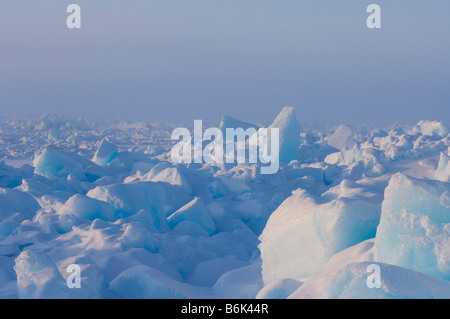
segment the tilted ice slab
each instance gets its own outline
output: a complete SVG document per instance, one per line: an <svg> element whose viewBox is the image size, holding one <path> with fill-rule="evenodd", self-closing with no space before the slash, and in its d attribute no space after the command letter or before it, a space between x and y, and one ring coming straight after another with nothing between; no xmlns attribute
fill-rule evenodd
<svg viewBox="0 0 450 319"><path fill-rule="evenodd" d="M283 108L269 128L278 128L280 141L279 142L279 161L281 162L288 163L293 160L298 158L298 150L300 143L300 133L301 129L297 119L295 111L293 107L287 107L287 106Z"/></svg>
<svg viewBox="0 0 450 319"><path fill-rule="evenodd" d="M292 196L287 199L272 213L260 238L261 242L260 247L263 262L262 267L263 280L266 284L276 279L289 278L299 280L317 273L328 260L339 251L375 236L376 228L379 222L381 207L381 197L369 187L346 180L318 198L314 198L305 191L300 189L294 191Z"/></svg>
<svg viewBox="0 0 450 319"><path fill-rule="evenodd" d="M417 179L398 173L393 175L385 191L381 218L376 237L377 261L393 264L450 280L450 184L438 181Z"/></svg>
<svg viewBox="0 0 450 319"><path fill-rule="evenodd" d="M105 139L103 139L100 144L92 160L95 163L101 166L103 166L109 163L117 157L118 153L118 147L112 143L111 143Z"/></svg>
<svg viewBox="0 0 450 319"><path fill-rule="evenodd" d="M71 154L51 148L47 148L38 156L34 160L35 173L50 179L62 178L66 179L70 175L80 180L85 180L86 178L82 163L86 163L88 160L84 159L73 154Z"/></svg>

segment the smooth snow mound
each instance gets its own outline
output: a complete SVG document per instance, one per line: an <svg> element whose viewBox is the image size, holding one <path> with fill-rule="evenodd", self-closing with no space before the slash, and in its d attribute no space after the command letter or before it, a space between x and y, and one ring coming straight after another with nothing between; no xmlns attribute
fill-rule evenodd
<svg viewBox="0 0 450 319"><path fill-rule="evenodd" d="M392 265L380 263L376 263L380 268L381 288L369 288L367 284L368 276L372 273L368 272L368 268L374 262L361 262L348 264L342 267L329 272L325 272L306 281L299 289L289 296L290 299L408 299L412 298L417 299L446 299L450 298L450 282L418 272Z"/></svg>

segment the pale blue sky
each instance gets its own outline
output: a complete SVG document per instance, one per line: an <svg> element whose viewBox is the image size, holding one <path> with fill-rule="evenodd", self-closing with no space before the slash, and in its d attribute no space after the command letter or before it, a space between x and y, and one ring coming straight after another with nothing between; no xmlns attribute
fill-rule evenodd
<svg viewBox="0 0 450 319"><path fill-rule="evenodd" d="M0 4L0 113L41 114L45 112L90 117L119 117L192 122L195 118L218 123L222 114L231 115L245 121L261 123L270 122L284 105L293 105L301 122L368 124L414 123L423 118L450 121L450 0L398 0L394 1L326 0L319 1L279 0L166 0L152 1L48 0L42 1L2 0ZM67 16L65 9L70 2L80 4L82 11L82 30L67 30L65 23ZM368 14L364 11L369 3L378 3L382 10L382 29L369 31L365 23Z"/></svg>

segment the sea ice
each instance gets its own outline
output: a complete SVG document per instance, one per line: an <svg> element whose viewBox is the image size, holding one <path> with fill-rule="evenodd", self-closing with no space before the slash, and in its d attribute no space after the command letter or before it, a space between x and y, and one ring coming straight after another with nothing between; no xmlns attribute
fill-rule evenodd
<svg viewBox="0 0 450 319"><path fill-rule="evenodd" d="M268 128L278 128L280 141L279 142L279 161L281 162L288 163L298 157L298 149L301 141L300 136L301 129L297 119L295 111L293 107L284 107L273 122Z"/></svg>
<svg viewBox="0 0 450 319"><path fill-rule="evenodd" d="M375 237L381 211L381 198L371 187L345 180L341 184L331 189L318 198L313 197L303 190L299 189L293 192L292 196L287 199L272 213L260 238L261 242L260 247L263 264L262 269L263 279L266 284L278 279L289 278L299 280L312 275L320 270L323 265L336 253L367 239Z"/></svg>
<svg viewBox="0 0 450 319"><path fill-rule="evenodd" d="M355 141L353 137L353 133L351 128L345 125L341 124L335 131L328 139L328 144L333 147L342 151L343 150L347 150L352 149L355 144Z"/></svg>
<svg viewBox="0 0 450 319"><path fill-rule="evenodd" d="M170 228L174 228L181 223L188 221L195 223L205 229L208 234L212 235L215 231L215 224L210 212L208 208L204 204L201 198L197 197L190 202L185 205L170 215L167 219L167 223Z"/></svg>
<svg viewBox="0 0 450 319"><path fill-rule="evenodd" d="M109 163L115 159L118 154L118 147L107 140L103 139L100 144L92 160L95 163L101 166L103 166Z"/></svg>
<svg viewBox="0 0 450 319"><path fill-rule="evenodd" d="M450 298L450 282L418 272L392 265L380 263L374 263L380 267L380 278L381 288L369 288L367 284L368 277L371 273L367 270L369 266L375 264L372 262L359 262L347 264L342 267L323 273L308 280L297 290L288 297L291 299L414 299L446 299Z"/></svg>
<svg viewBox="0 0 450 319"><path fill-rule="evenodd" d="M450 156L447 155L443 152L441 152L439 162L434 175L435 179L442 181L450 182Z"/></svg>
<svg viewBox="0 0 450 319"><path fill-rule="evenodd" d="M388 128L350 127L341 124L335 131L327 127L299 125L293 107L285 107L269 127L280 129L280 169L274 174L260 174L260 164L217 164L195 163L174 165L171 159L171 131L180 125L172 123L87 121L49 115L34 119L9 118L0 122L0 298L366 298L450 298L450 212L449 155L450 137L447 124L436 121L420 121L416 126L396 125ZM67 266L78 264L81 270L81 289L69 289L66 284L69 274ZM381 288L370 289L367 285L368 265L377 264L381 270ZM220 128L261 127L223 116Z"/></svg>
<svg viewBox="0 0 450 319"><path fill-rule="evenodd" d="M393 175L385 191L382 206L382 213L376 236L377 261L392 264L418 271L448 280L450 279L450 184L438 181L417 179L398 173Z"/></svg>

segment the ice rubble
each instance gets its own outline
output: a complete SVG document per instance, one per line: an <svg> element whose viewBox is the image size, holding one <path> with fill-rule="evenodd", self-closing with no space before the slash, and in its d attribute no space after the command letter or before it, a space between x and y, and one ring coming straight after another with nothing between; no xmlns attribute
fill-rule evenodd
<svg viewBox="0 0 450 319"><path fill-rule="evenodd" d="M414 127L414 131L423 135L438 135L441 137L447 137L450 132L449 128L441 121L436 121L422 120Z"/></svg>
<svg viewBox="0 0 450 319"><path fill-rule="evenodd" d="M174 165L170 160L170 132L174 125L142 122L96 123L48 115L33 120L10 118L0 123L0 190L0 298L450 298L450 241L449 130L443 122L423 121L412 127L398 126L389 129L353 128L342 125L335 130L300 128L293 107L285 107L270 126L280 128L280 170L274 175L261 175L258 165ZM369 289L366 284L367 266L374 263L381 267L381 289ZM66 285L69 264L78 264L81 268L82 289L69 289ZM256 126L224 116L220 128ZM24 161L33 165L18 165Z"/></svg>

